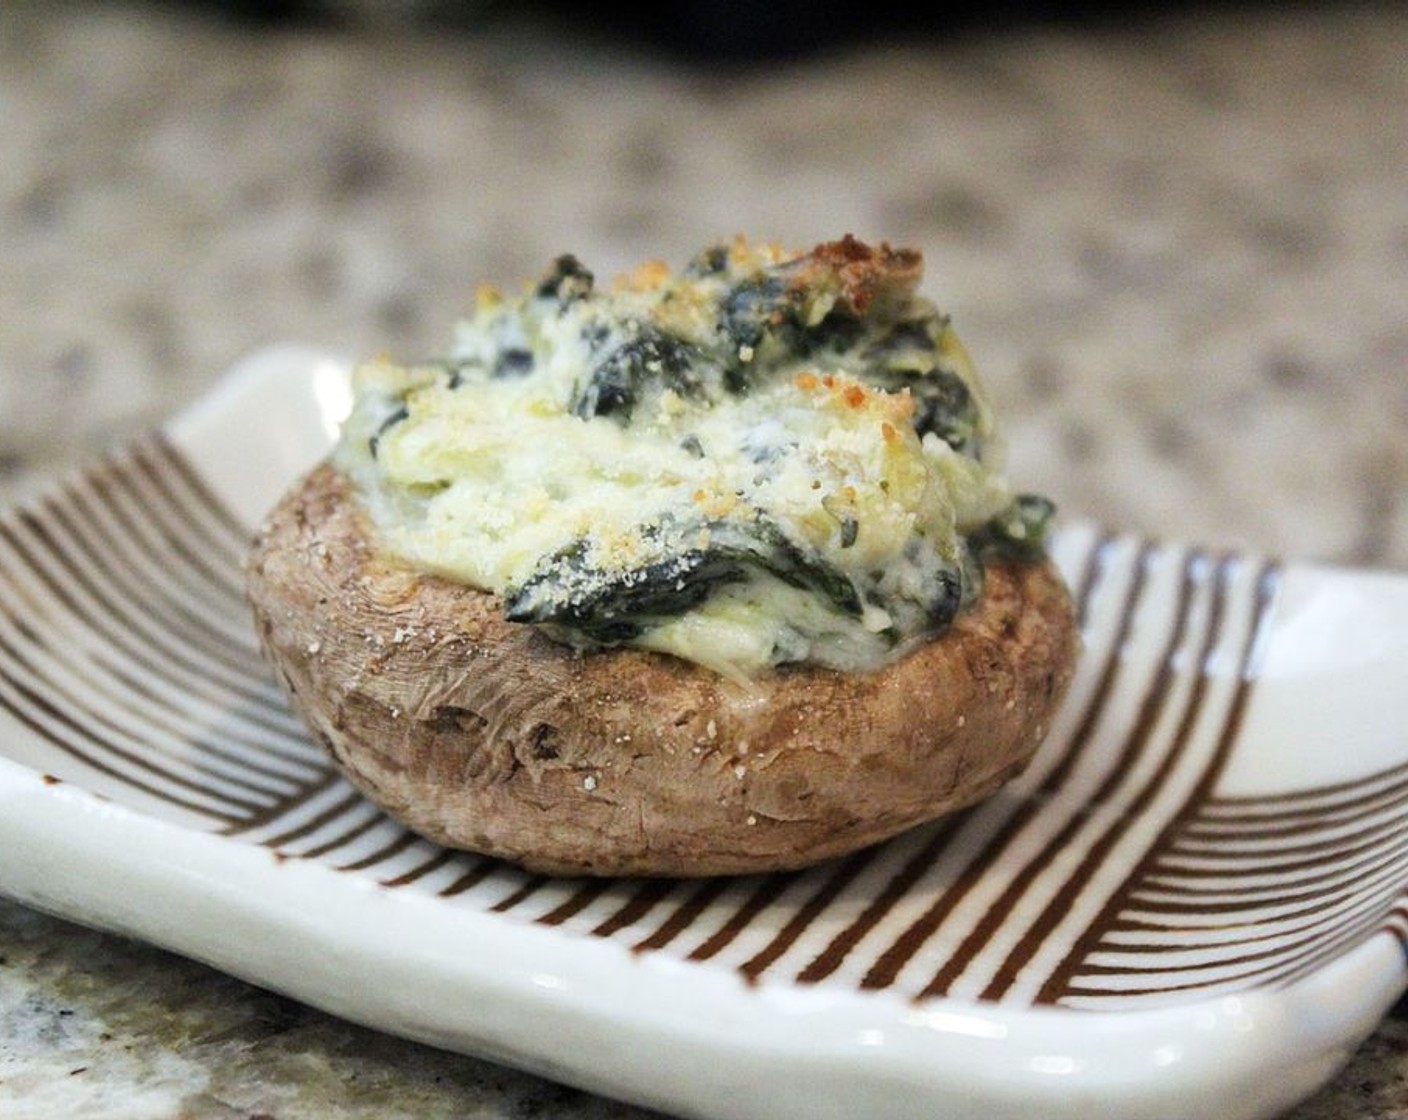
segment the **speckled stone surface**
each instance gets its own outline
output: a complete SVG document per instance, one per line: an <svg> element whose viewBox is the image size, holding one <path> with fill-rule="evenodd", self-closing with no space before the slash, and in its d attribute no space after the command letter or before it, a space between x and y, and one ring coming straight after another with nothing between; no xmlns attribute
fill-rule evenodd
<svg viewBox="0 0 1408 1120"><path fill-rule="evenodd" d="M768 68L693 67L576 29L498 18L450 32L245 30L179 8L6 2L0 14L0 498L9 501L197 398L242 354L277 339L412 356L437 349L481 278L514 284L569 250L606 275L648 256L679 264L702 245L738 232L799 246L851 232L924 250L928 292L951 312L1007 424L1011 476L1056 496L1064 514L1207 544L1341 563L1408 569L1408 11L1401 6L1241 9L1084 30L1028 27L935 43L880 43ZM0 1115L8 1120L305 1117L645 1117L641 1111L352 1026L161 952L0 902ZM1293 1120L1408 1119L1408 1019L1399 1011Z"/></svg>

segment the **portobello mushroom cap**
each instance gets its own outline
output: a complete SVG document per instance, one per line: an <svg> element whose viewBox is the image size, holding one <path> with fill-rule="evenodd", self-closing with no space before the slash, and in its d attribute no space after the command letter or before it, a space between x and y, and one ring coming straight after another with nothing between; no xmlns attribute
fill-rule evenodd
<svg viewBox="0 0 1408 1120"><path fill-rule="evenodd" d="M260 639L296 710L347 777L386 812L420 834L443 845L502 857L536 872L579 875L699 876L793 869L864 847L986 797L1024 770L1048 728L1071 678L1078 642L1068 591L1048 560L1001 559L986 564L983 594L946 631L875 673L789 666L742 685L672 656L632 649L582 653L504 617L499 597L421 572L383 555L346 477L324 463L287 492L257 535L248 568L248 590Z"/></svg>

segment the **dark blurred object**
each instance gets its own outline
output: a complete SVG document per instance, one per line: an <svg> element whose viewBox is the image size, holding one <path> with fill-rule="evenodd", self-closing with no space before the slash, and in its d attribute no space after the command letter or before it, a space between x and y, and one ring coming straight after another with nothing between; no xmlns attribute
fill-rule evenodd
<svg viewBox="0 0 1408 1120"><path fill-rule="evenodd" d="M1006 27L1026 22L1083 21L1107 11L1100 5L1069 0L995 0L973 5L854 4L831 0L702 0L665 0L645 7L627 3L610 3L596 7L619 33L640 35L657 45L686 56L743 59L785 58L810 54L836 46L845 46L880 37L938 40L968 30ZM546 5L566 15L580 11L569 2Z"/></svg>
<svg viewBox="0 0 1408 1120"><path fill-rule="evenodd" d="M233 18L264 24L324 22L348 26L435 28L468 28L507 18L541 17L577 33L595 34L662 49L683 58L749 61L798 57L880 36L931 38L1025 22L1080 21L1133 10L1131 5L1109 6L1065 0L996 0L976 5L842 4L839 0L662 0L643 5L622 0L586 5L577 0L528 0L519 3L485 0L206 0L206 6Z"/></svg>

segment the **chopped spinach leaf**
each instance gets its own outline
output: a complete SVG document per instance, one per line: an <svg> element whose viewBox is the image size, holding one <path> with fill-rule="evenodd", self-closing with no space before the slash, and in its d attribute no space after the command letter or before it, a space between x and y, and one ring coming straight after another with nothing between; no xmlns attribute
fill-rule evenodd
<svg viewBox="0 0 1408 1120"><path fill-rule="evenodd" d="M528 580L505 600L505 613L509 621L557 624L603 645L637 636L649 622L681 615L703 602L717 586L744 578L745 566L725 551L694 549L626 571L606 572L587 565L588 547L585 541L578 541L545 560Z"/></svg>
<svg viewBox="0 0 1408 1120"><path fill-rule="evenodd" d="M762 354L779 343L795 341L799 294L789 289L785 278L777 274L766 273L736 284L721 301L721 333L729 349L724 381L726 389L734 393L746 392L757 375L769 371Z"/></svg>
<svg viewBox="0 0 1408 1120"><path fill-rule="evenodd" d="M804 321L810 292L794 285L784 269L760 273L736 284L721 300L719 328L723 344L724 388L739 395L776 372L779 364L814 359L826 366L846 368L856 364L853 353L866 334L867 324L848 310L838 307L810 325Z"/></svg>
<svg viewBox="0 0 1408 1120"><path fill-rule="evenodd" d="M492 375L496 379L523 377L532 372L535 364L533 352L522 347L510 347L499 352Z"/></svg>
<svg viewBox="0 0 1408 1120"><path fill-rule="evenodd" d="M561 306L591 295L595 277L573 254L564 254L556 259L551 270L539 283L536 289L536 295L541 298L556 298Z"/></svg>
<svg viewBox="0 0 1408 1120"><path fill-rule="evenodd" d="M907 354L918 353L929 355L937 353L937 344L931 332L930 325L933 319L909 319L895 323L881 336L866 348L865 357L871 360L884 360Z"/></svg>
<svg viewBox="0 0 1408 1120"><path fill-rule="evenodd" d="M964 599L964 582L958 571L945 569L936 573L932 593L922 605L930 625L936 628L947 626L957 614Z"/></svg>
<svg viewBox="0 0 1408 1120"><path fill-rule="evenodd" d="M792 586L815 591L823 595L844 613L857 617L864 611L861 598L851 580L812 551L798 546L772 521L759 514L747 536L739 534L731 544L740 554L753 556L754 564ZM728 539L729 533L715 530L715 535Z"/></svg>
<svg viewBox="0 0 1408 1120"><path fill-rule="evenodd" d="M384 420L368 441L369 452L373 458L377 457L381 438L389 429L408 418L409 414L407 407L404 403Z"/></svg>
<svg viewBox="0 0 1408 1120"><path fill-rule="evenodd" d="M595 416L618 416L628 421L642 394L650 387L669 388L688 398L697 395L702 384L701 355L697 348L679 338L650 327L641 327L635 335L607 354L592 370L572 406L572 412L583 419Z"/></svg>
<svg viewBox="0 0 1408 1120"><path fill-rule="evenodd" d="M716 275L725 271L728 267L729 251L727 245L715 245L696 255L686 266L684 270L685 275L697 277Z"/></svg>
<svg viewBox="0 0 1408 1120"><path fill-rule="evenodd" d="M636 636L646 628L681 615L705 602L721 586L746 580L751 572L767 572L793 587L818 591L846 615L859 616L864 606L851 580L815 555L791 542L775 524L759 516L750 526L725 521L697 527L708 530L708 546L687 549L625 570L605 570L591 566L589 541L579 540L545 559L523 584L506 595L505 616L509 621L549 624L575 633L595 644L613 644ZM663 532L657 525L641 531L643 540L658 540Z"/></svg>
<svg viewBox="0 0 1408 1120"><path fill-rule="evenodd" d="M1033 560L1043 554L1050 525L1056 510L1055 504L1048 498L1034 494L1024 493L1016 496L1008 507L990 521L972 538L974 545L986 554L998 554Z"/></svg>
<svg viewBox="0 0 1408 1120"><path fill-rule="evenodd" d="M956 373L941 368L925 373L904 372L882 374L879 379L880 384L891 391L908 389L915 403L913 425L920 437L931 431L956 451L976 458L979 451L977 432L979 420L977 403L967 385Z"/></svg>

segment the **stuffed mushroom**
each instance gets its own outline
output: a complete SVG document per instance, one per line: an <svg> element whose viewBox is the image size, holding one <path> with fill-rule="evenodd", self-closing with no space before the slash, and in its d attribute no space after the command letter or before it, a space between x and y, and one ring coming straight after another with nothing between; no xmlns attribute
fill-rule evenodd
<svg viewBox="0 0 1408 1120"><path fill-rule="evenodd" d="M859 848L986 797L1026 767L1069 684L1078 646L1068 593L1045 552L1051 502L1007 487L990 408L948 320L920 292L920 254L847 238L798 253L739 239L704 251L677 272L653 262L605 287L572 255L512 297L488 287L442 357L411 365L372 360L355 372L355 406L329 459L289 489L259 532L249 564L249 592L262 642L297 711L350 779L388 812L428 838L556 874L689 876L792 869Z"/></svg>

